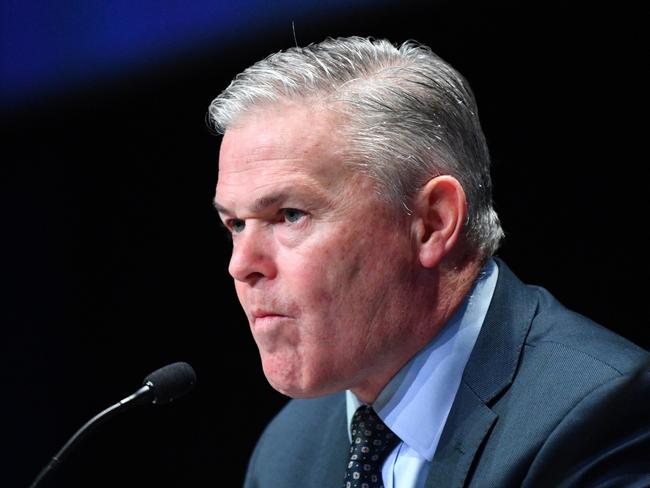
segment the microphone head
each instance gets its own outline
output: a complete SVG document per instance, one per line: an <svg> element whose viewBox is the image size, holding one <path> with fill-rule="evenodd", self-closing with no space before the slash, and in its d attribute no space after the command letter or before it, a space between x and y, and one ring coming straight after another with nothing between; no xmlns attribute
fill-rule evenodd
<svg viewBox="0 0 650 488"><path fill-rule="evenodd" d="M164 404L172 401L188 393L193 387L196 382L196 374L192 367L186 362L176 362L163 367L151 373L144 379L143 384L150 387L150 395L154 404Z"/></svg>

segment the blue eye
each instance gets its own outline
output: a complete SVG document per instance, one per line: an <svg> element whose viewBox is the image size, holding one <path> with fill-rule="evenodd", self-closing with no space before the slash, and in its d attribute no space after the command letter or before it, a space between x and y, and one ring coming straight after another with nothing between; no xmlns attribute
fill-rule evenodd
<svg viewBox="0 0 650 488"><path fill-rule="evenodd" d="M245 224L244 220L238 219L233 219L228 222L228 227L230 228L232 232L237 233L241 232L245 229Z"/></svg>
<svg viewBox="0 0 650 488"><path fill-rule="evenodd" d="M296 209L289 208L282 210L285 221L292 223L296 223L306 215L306 213L300 210Z"/></svg>

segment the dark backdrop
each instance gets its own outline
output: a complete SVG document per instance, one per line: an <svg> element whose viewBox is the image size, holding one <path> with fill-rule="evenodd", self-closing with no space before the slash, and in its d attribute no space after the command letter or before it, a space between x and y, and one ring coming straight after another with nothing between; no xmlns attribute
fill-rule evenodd
<svg viewBox="0 0 650 488"><path fill-rule="evenodd" d="M132 410L102 426L62 466L55 480L58 486L239 486L253 443L266 422L287 401L268 386L226 270L229 248L211 204L216 178L219 139L205 127L207 105L235 74L265 55L294 44L289 16L262 29L192 53L54 96L34 98L2 113L3 146L1 167L2 299L1 316L2 404L2 486L26 486L64 441L90 416L135 390L145 375L170 361L188 360L199 374L195 391L174 405ZM339 35L372 35L400 42L410 38L422 41L464 73L475 90L494 163L495 201L508 237L499 254L523 280L547 287L564 303L642 345L649 346L642 281L646 279L643 202L648 191L641 177L646 141L635 125L642 61L634 15L622 7L593 10L567 9L545 3L524 10L500 2L478 8L467 2L436 2L432 5L411 1L300 20L295 29L300 45Z"/></svg>

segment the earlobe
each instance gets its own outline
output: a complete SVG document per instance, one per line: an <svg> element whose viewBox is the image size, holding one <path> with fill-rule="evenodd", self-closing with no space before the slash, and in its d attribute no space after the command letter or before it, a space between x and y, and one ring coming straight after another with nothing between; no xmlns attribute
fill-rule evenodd
<svg viewBox="0 0 650 488"><path fill-rule="evenodd" d="M432 268L438 265L449 252L456 247L467 214L465 193L459 181L451 176L443 175L431 179L421 189L416 196L415 209L416 216L415 223L415 234L417 238L418 254L421 265L427 268Z"/></svg>

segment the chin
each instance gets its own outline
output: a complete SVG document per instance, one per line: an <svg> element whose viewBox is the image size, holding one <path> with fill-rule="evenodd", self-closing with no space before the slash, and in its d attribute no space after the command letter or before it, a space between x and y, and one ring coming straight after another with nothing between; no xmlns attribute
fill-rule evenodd
<svg viewBox="0 0 650 488"><path fill-rule="evenodd" d="M275 390L284 395L293 398L300 399L311 398L321 396L319 392L318 388L311 387L306 385L300 384L300 382L292 381L285 378L279 378L274 375L266 374L267 381Z"/></svg>
<svg viewBox="0 0 650 488"><path fill-rule="evenodd" d="M299 399L304 399L322 396L337 391L325 382L317 380L311 375L298 369L284 367L279 368L274 364L263 363L264 373L269 383L275 390L288 397Z"/></svg>
<svg viewBox="0 0 650 488"><path fill-rule="evenodd" d="M294 388L292 387L284 388L280 386L277 386L270 382L269 382L274 389L280 393L288 397L295 399L307 399L321 397L333 392L326 390L307 388Z"/></svg>

